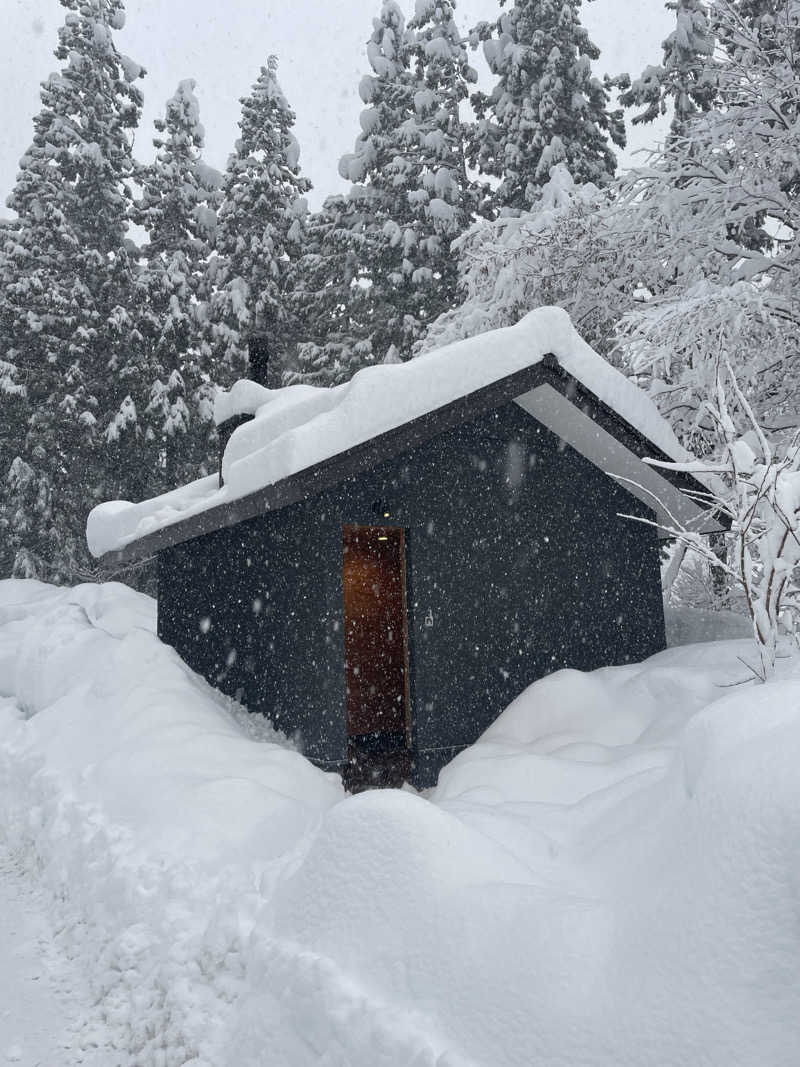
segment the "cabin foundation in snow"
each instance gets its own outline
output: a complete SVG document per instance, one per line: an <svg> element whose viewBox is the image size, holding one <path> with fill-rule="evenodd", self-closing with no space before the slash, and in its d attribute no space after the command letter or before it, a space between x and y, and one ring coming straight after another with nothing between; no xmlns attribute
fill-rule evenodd
<svg viewBox="0 0 800 1067"><path fill-rule="evenodd" d="M157 553L159 573L159 634L194 670L296 739L309 759L342 774L351 786L435 783L439 769L479 735L527 684L559 668L589 669L643 659L665 646L657 528L630 517L658 520L660 507L689 516L700 531L720 528L692 494L704 491L690 476L655 470L641 460L686 458L648 399L579 340L561 314L545 309L523 355L517 352L525 323L457 345L404 365L370 368L336 391L299 386L272 392L242 383L219 404L222 425L238 420L225 452L222 489L211 478L141 505L100 507L89 522L90 545L111 560Z"/></svg>

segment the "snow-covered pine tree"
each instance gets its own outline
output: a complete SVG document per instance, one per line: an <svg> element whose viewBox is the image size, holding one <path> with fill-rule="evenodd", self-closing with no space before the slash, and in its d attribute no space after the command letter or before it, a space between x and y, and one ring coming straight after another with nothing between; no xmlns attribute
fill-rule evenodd
<svg viewBox="0 0 800 1067"><path fill-rule="evenodd" d="M299 146L292 132L296 118L277 80L277 58L270 55L267 66L263 67L250 95L242 99L241 132L223 178L222 203L217 215L216 254L210 262L206 282L209 292L207 308L207 344L213 356L217 382L225 385L247 373L247 347L249 334L263 332L268 323L271 334L283 345L282 369L286 368L297 333L287 294L292 264L302 253L304 222L307 211L305 195L311 183L299 173Z"/></svg>
<svg viewBox="0 0 800 1067"><path fill-rule="evenodd" d="M422 328L455 303L457 284L456 258L450 252L451 242L464 232L476 217L485 192L466 172L466 125L460 112L478 75L468 62L467 48L455 21L455 3L450 0L417 0L413 19L409 22L412 71L415 77L414 147L416 151L416 187L408 193L417 221L417 246L424 251L421 267L430 271Z"/></svg>
<svg viewBox="0 0 800 1067"><path fill-rule="evenodd" d="M491 94L474 93L471 99L478 119L472 131L468 160L482 173L501 179L494 197L497 212L523 212L536 200L537 188L547 182L551 166L564 161L575 181L606 185L614 175L617 162L608 140L621 147L626 142L621 110L609 111L609 94L599 80L592 75L591 64L600 54L580 20L580 0L515 0L495 23L481 23L471 34L476 44L481 39L489 67L498 80Z"/></svg>
<svg viewBox="0 0 800 1067"><path fill-rule="evenodd" d="M366 49L373 73L362 78L360 93L366 107L360 116L361 130L352 153L341 158L340 174L355 184L350 194L356 226L354 235L369 312L369 333L370 355L380 361L392 345L407 359L428 323L455 301L456 271L448 246L469 224L477 198L464 164L464 129L458 108L475 78L454 21L451 0L420 0L408 29L396 0L385 0Z"/></svg>
<svg viewBox="0 0 800 1067"><path fill-rule="evenodd" d="M306 225L303 254L292 273L291 298L300 340L296 353L297 367L287 378L288 383L303 382L316 385L333 386L348 380L360 367L373 362L367 288L360 283L360 247L364 221L357 202L346 195L337 194L326 198L320 210L309 216Z"/></svg>
<svg viewBox="0 0 800 1067"><path fill-rule="evenodd" d="M115 374L129 327L133 268L125 245L126 223L131 197L128 181L132 173L131 132L138 123L142 98L135 84L143 69L116 50L112 33L125 23L122 0L60 0L67 11L55 55L64 65L41 86L42 109L34 120L33 142L21 161L17 182L7 204L19 215L5 249L0 291L0 330L12 343L3 360L17 368L0 396L0 422L14 406L10 465L0 473L0 519L16 573L70 581L93 571L84 540L85 515L96 500L128 491L123 471L113 465L106 446L106 431L115 418L128 388ZM126 454L135 446L134 433L129 433Z"/></svg>
<svg viewBox="0 0 800 1067"><path fill-rule="evenodd" d="M12 320L4 314L5 304L0 295L0 576L9 575L13 570L14 550L9 530L9 518L3 509L4 491L3 482L9 471L20 442L25 437L25 423L28 411L25 401L25 384L16 362L20 355L13 345ZM12 279L12 251L18 224L17 220L0 219L0 294Z"/></svg>
<svg viewBox="0 0 800 1067"><path fill-rule="evenodd" d="M216 225L216 205L222 176L202 161L205 132L199 116L199 104L194 91L197 83L191 78L180 82L175 93L167 102L164 117L154 120L157 136L152 140L157 154L153 163L140 168L139 175L142 193L134 208L133 216L136 222L147 230L148 240L143 247L144 254L151 260L156 256L181 251L188 261L194 264L203 260L208 254Z"/></svg>
<svg viewBox="0 0 800 1067"><path fill-rule="evenodd" d="M154 493L199 476L208 458L211 433L211 371L205 364L198 312L198 300L213 242L221 176L201 160L204 137L193 80L183 80L166 106L165 118L156 120L155 160L139 172L142 194L131 213L135 222L146 229L149 239L142 249L144 264L138 279L137 347L129 355L147 367L146 375L136 374L143 391L133 398L140 412L139 419Z"/></svg>
<svg viewBox="0 0 800 1067"><path fill-rule="evenodd" d="M651 122L666 112L671 99L673 110L671 137L684 136L689 119L699 111L707 111L712 105L716 96L716 72L713 60L715 41L708 15L707 4L701 0L667 0L665 6L676 13L676 27L663 42L663 56L661 64L648 66L643 72L619 97L624 107L644 107L642 111L633 117L634 124Z"/></svg>

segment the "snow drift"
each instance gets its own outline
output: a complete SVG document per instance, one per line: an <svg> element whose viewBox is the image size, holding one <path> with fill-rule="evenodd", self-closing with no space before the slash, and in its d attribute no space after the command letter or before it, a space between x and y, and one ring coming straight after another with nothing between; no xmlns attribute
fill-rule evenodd
<svg viewBox="0 0 800 1067"><path fill-rule="evenodd" d="M153 635L153 603L118 586L54 590L34 582L4 582L0 592L0 833L53 897L58 943L85 967L95 1005L81 1025L82 1040L108 1049L109 1064L308 1067L518 1067L532 1063L576 1067L639 1067L643 1064L794 1065L800 1032L800 948L797 931L800 866L800 663L785 660L776 681L756 686L744 664L753 646L742 640L669 650L641 664L581 674L564 670L529 687L480 739L447 767L430 795L392 790L345 798L337 779L315 769L267 726L249 738L239 724L239 712L193 675Z"/></svg>

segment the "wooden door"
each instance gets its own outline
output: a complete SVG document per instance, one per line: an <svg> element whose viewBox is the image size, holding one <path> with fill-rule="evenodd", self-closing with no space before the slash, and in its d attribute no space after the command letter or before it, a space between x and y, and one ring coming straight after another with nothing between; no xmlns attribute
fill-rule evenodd
<svg viewBox="0 0 800 1067"><path fill-rule="evenodd" d="M345 526L343 530L343 568L348 735L383 751L408 747L410 741L409 681L404 530L395 527Z"/></svg>

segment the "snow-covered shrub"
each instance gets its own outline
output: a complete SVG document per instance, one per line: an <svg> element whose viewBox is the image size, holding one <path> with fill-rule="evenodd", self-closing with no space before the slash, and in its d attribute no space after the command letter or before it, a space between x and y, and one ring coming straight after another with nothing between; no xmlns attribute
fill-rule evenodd
<svg viewBox="0 0 800 1067"><path fill-rule="evenodd" d="M796 401L794 378L786 373L797 345L796 331L774 315L771 302L775 294L762 284L743 279L726 284L703 278L678 297L643 301L621 318L618 333L628 369L638 380L648 382L651 393L684 445L704 455L714 444L714 426L707 413L705 399L716 391L716 363L709 355L725 347L741 388L750 398L759 421L767 429L782 426L787 412L795 413Z"/></svg>
<svg viewBox="0 0 800 1067"><path fill-rule="evenodd" d="M708 540L670 515L670 533L714 567L719 569L741 588L752 624L760 661L754 671L764 680L773 672L780 633L796 635L800 598L796 572L800 557L800 430L779 445L769 441L734 375L729 358L723 354L719 360L714 399L703 405L718 441L717 458L710 462L698 460L683 464L649 461L658 466L711 476L707 497L718 513L730 521L730 541L727 558L721 560ZM749 423L750 431L742 435L737 428L744 417Z"/></svg>
<svg viewBox="0 0 800 1067"><path fill-rule="evenodd" d="M477 221L452 247L459 257L460 286L465 296L462 305L439 316L417 348L418 355L476 334L511 325L536 306L557 305L566 309L584 338L601 352L606 352L614 321L622 312L623 291L616 286L606 264L613 245L608 224L609 196L590 183L577 185L565 164L560 163L551 168L549 181L542 187L539 200L530 212L489 222Z"/></svg>
<svg viewBox="0 0 800 1067"><path fill-rule="evenodd" d="M643 300L630 307L619 329L621 347L631 372L652 383L660 406L687 445L704 453L713 443L715 429L706 417L705 398L714 389L716 353L723 347L760 424L767 430L776 422L797 424L797 350L800 339L800 316L795 295L800 281L800 203L797 194L800 177L800 61L798 57L798 12L796 0L776 0L768 5L718 0L708 8L718 47L709 59L717 105L694 114L652 159L623 178L618 185L614 227L620 256L613 269L618 277L623 268L641 280ZM750 429L746 418L738 428L743 433Z"/></svg>

